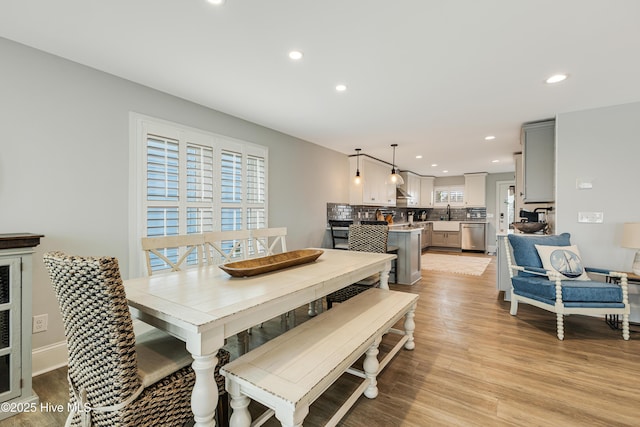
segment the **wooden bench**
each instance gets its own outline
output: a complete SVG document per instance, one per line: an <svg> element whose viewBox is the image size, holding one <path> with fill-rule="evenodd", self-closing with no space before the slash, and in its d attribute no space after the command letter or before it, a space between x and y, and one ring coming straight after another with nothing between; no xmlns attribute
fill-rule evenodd
<svg viewBox="0 0 640 427"><path fill-rule="evenodd" d="M367 398L375 398L378 393L376 376L403 346L410 351L414 348L413 333L415 326L413 318L418 295L374 288L366 291L307 321L222 367L221 372L226 378L226 388L231 398L232 415L230 422L231 427L259 426L274 414L283 426L301 426L311 404L345 372L364 378L361 384L326 425L334 426L363 393ZM386 332L399 333L403 336L381 362L377 361L378 345ZM261 403L270 409L253 423L248 408L251 399ZM350 367L366 352L362 372ZM405 315L404 332L390 328Z"/></svg>

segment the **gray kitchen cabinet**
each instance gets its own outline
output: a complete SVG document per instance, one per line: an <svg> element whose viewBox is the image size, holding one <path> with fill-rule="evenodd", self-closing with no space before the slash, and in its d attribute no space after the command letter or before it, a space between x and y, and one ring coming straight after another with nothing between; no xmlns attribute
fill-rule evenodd
<svg viewBox="0 0 640 427"><path fill-rule="evenodd" d="M460 231L431 231L431 246L438 247L442 247L455 248L459 249L461 247L460 238Z"/></svg>
<svg viewBox="0 0 640 427"><path fill-rule="evenodd" d="M398 247L398 254L396 262L396 284L413 285L421 279L421 231L418 227L413 229L393 230L389 233L389 245L393 245Z"/></svg>
<svg viewBox="0 0 640 427"><path fill-rule="evenodd" d="M427 247L431 246L431 243L432 229L431 223L422 223L421 226L423 227L421 239L422 243L422 245L421 249L429 248Z"/></svg>
<svg viewBox="0 0 640 427"><path fill-rule="evenodd" d="M33 247L38 245L42 236L29 234L0 234L0 401L7 410L0 411L0 420L22 412L35 411L39 399L32 389L32 350L31 346L32 284L32 259Z"/></svg>
<svg viewBox="0 0 640 427"><path fill-rule="evenodd" d="M555 119L537 122L527 123L522 126L521 142L523 147L523 197L524 203L541 203L554 202L555 198Z"/></svg>

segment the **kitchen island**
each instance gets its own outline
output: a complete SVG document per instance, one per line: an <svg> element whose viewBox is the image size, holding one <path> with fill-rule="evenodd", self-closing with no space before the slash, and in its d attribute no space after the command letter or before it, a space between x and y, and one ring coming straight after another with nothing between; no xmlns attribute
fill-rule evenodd
<svg viewBox="0 0 640 427"><path fill-rule="evenodd" d="M405 225L389 226L388 246L398 246L398 251L396 263L395 274L391 274L390 282L405 285L412 285L421 279L421 241L422 227L415 226L411 227ZM331 232L328 228L323 243L323 247L331 248ZM347 230L347 227L341 228L333 228L337 230Z"/></svg>

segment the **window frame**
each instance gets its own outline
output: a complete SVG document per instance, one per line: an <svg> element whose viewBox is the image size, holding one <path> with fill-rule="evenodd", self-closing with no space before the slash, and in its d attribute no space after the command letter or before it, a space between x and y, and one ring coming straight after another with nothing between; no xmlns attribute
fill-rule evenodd
<svg viewBox="0 0 640 427"><path fill-rule="evenodd" d="M178 234L187 234L187 208L198 208L212 209L211 231L220 231L222 227L222 208L230 206L241 209L242 215L238 230L248 229L248 212L252 209L264 209L262 226L268 227L268 148L257 144L163 120L132 112L130 112L130 153L129 240L129 277L138 277L144 275L146 271L145 257L140 244L141 238L147 236L147 208L151 207L178 206L185 211L185 215L180 215L178 221ZM147 135L153 135L178 141L180 199L176 202L147 200ZM187 201L187 144L213 148L213 176L212 201ZM233 203L224 203L221 195L222 179L222 169L221 160L223 151L232 151L241 155L241 200ZM248 194L248 157L256 157L264 159L264 202L250 204Z"/></svg>
<svg viewBox="0 0 640 427"><path fill-rule="evenodd" d="M464 200L465 186L462 184L458 185L434 186L434 207L445 207L448 205L457 207L464 206ZM441 202L438 201L437 194L440 191L447 191L447 201ZM454 191L461 194L461 201L451 201L451 193Z"/></svg>

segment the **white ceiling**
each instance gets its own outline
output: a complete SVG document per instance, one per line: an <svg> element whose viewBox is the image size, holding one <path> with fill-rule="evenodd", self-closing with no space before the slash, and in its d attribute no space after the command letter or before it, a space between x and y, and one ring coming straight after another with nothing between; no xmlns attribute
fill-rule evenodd
<svg viewBox="0 0 640 427"><path fill-rule="evenodd" d="M515 170L511 154L520 150L519 135L521 123L553 117L556 113L640 101L640 1L632 0L229 0L221 7L212 6L204 0L0 0L0 36L10 39L350 155L359 147L363 153L391 162L391 143L397 143L396 165L423 175L443 176L482 171L493 173ZM557 72L570 73L570 79L554 86L545 85L544 78ZM303 60L295 63L287 57L292 48L305 52ZM339 82L348 85L348 91L338 94L334 88ZM495 141L484 141L486 135L496 135Z"/></svg>

